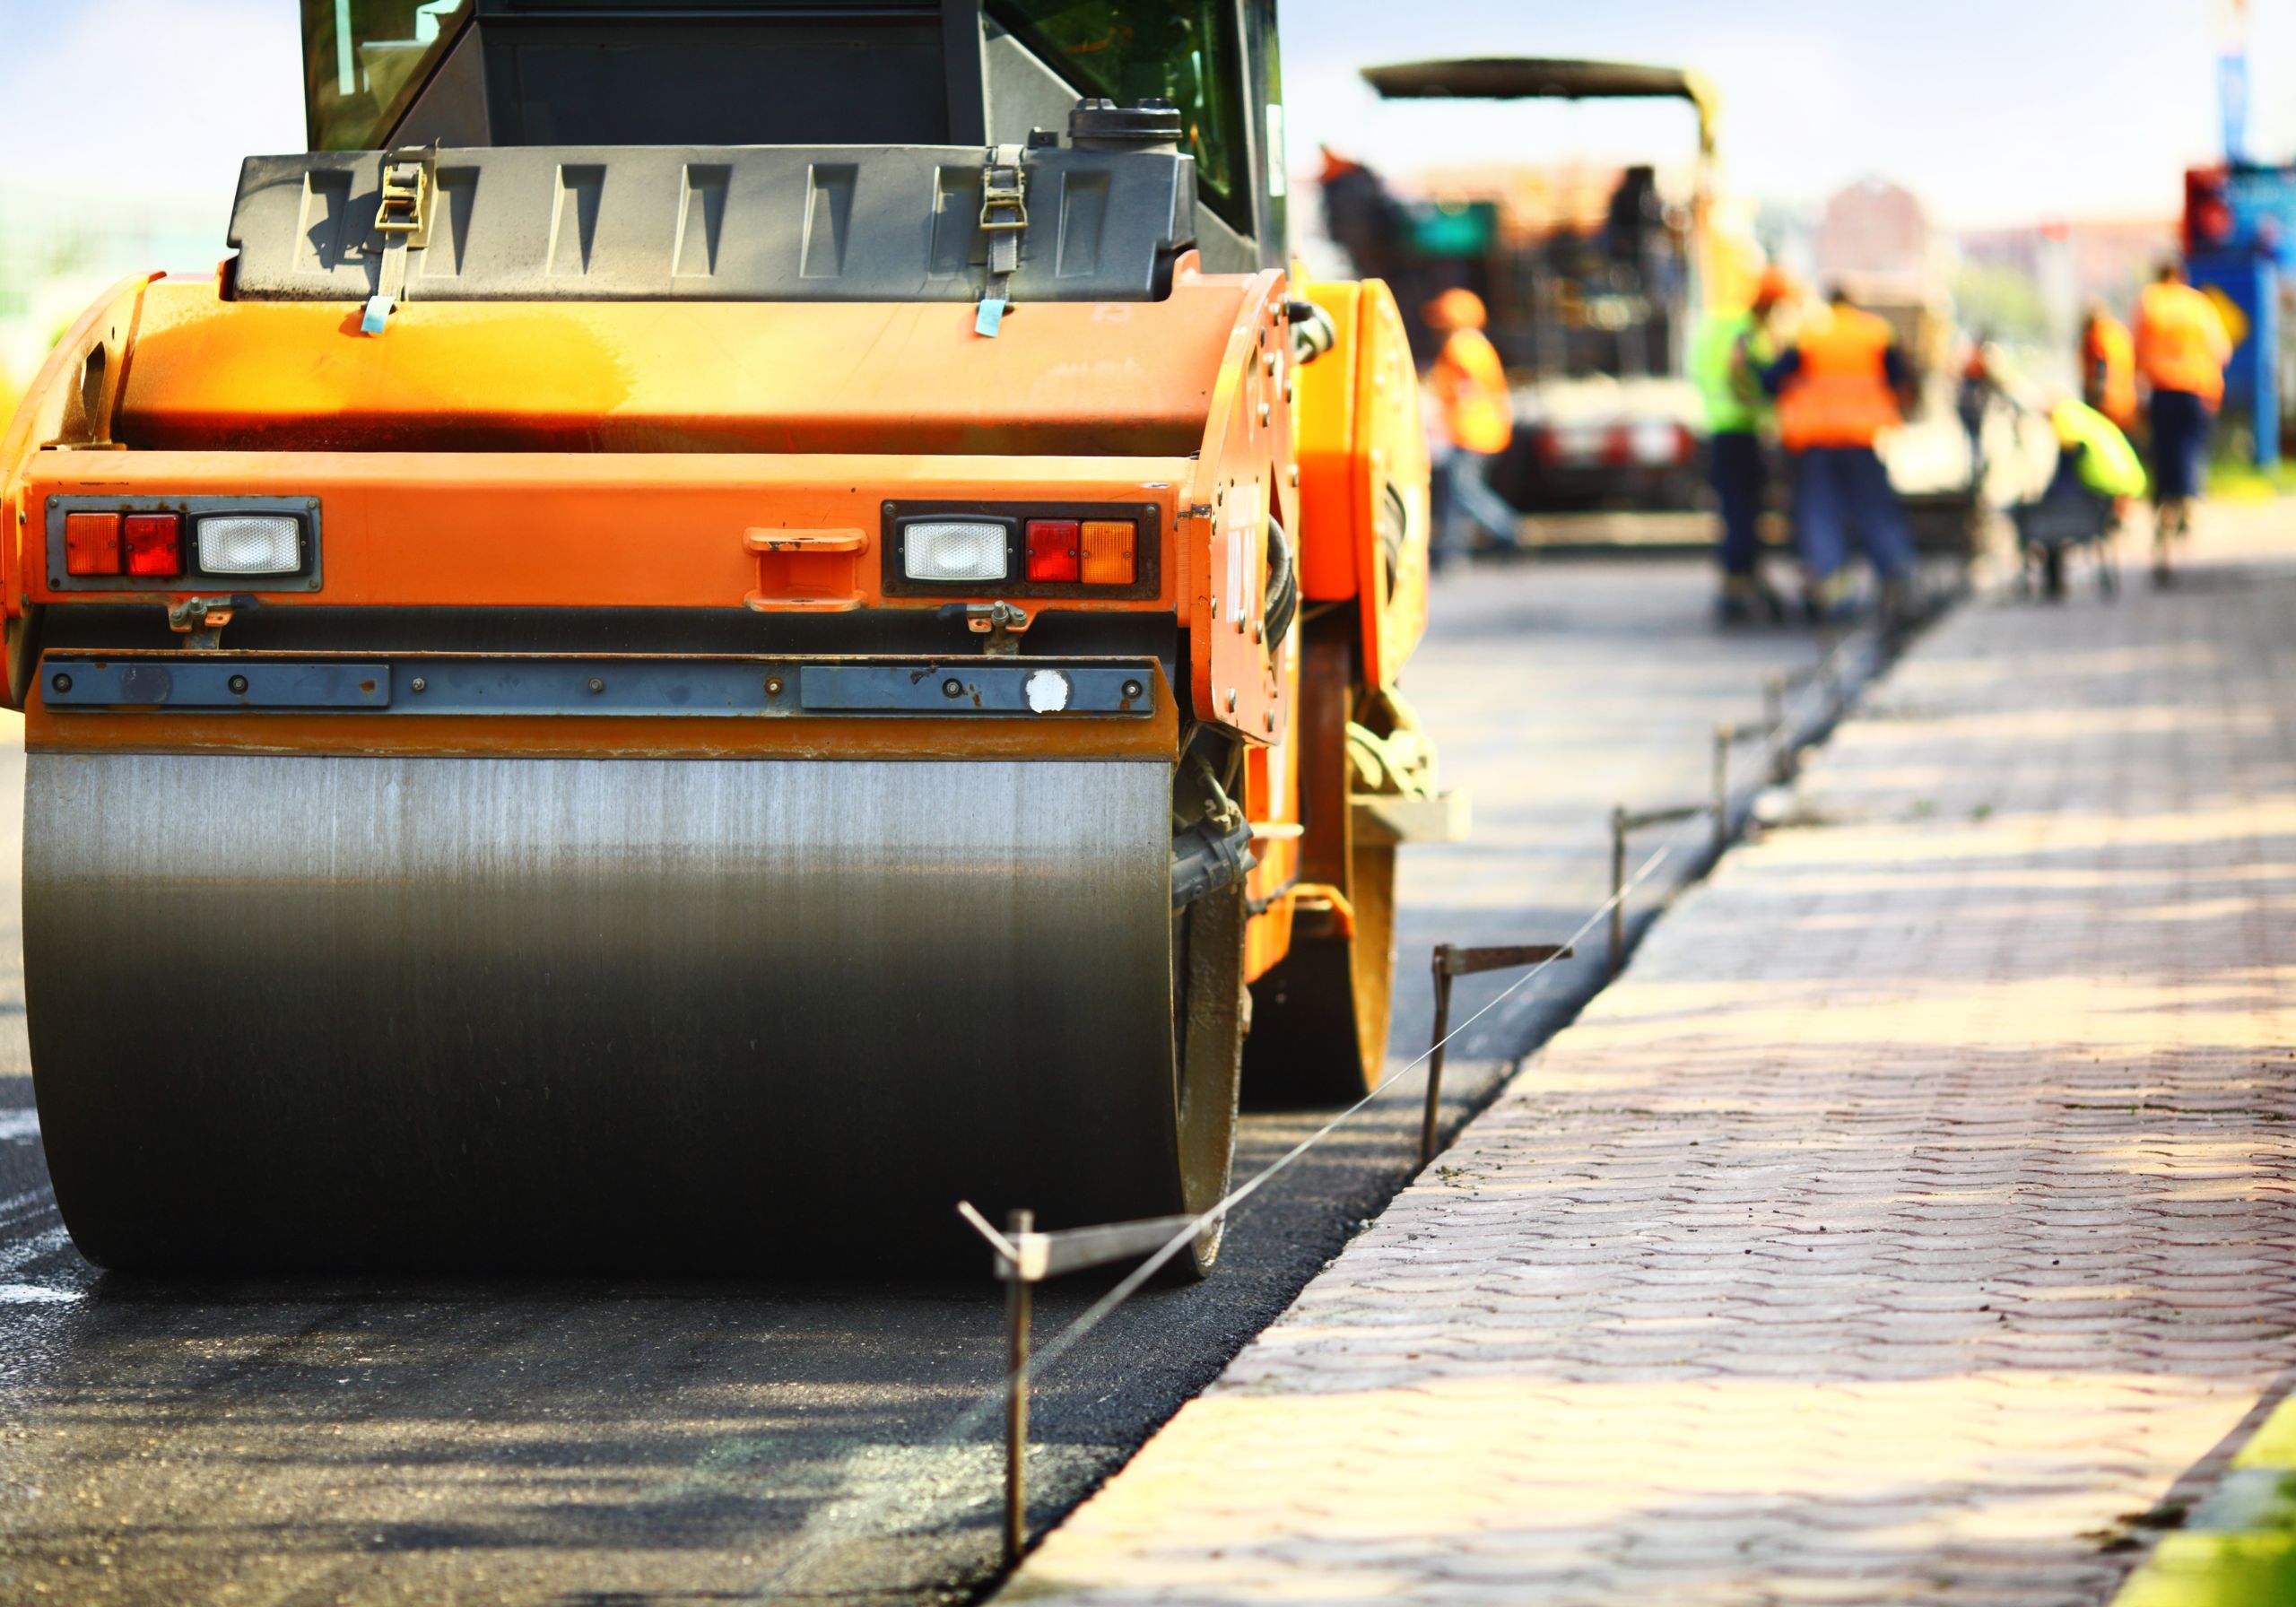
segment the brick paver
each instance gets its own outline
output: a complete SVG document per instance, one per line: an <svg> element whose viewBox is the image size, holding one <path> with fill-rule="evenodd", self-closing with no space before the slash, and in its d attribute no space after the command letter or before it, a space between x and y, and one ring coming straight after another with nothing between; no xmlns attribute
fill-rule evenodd
<svg viewBox="0 0 2296 1607"><path fill-rule="evenodd" d="M1741 850L1660 925L1627 974L1109 1487L1048 1539L1004 1594L1013 1601L1180 1602L2078 1603L2107 1598L2150 1531L2135 1522L2183 1479L2196 1488L2296 1360L2296 1060L2287 986L2296 938L2296 573L2253 555L2119 604L1966 608L1917 648L1805 778L1796 823Z"/></svg>

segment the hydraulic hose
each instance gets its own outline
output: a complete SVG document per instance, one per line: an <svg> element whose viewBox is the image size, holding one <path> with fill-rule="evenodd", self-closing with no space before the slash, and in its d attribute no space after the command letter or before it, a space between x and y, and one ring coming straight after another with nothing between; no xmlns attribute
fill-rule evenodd
<svg viewBox="0 0 2296 1607"><path fill-rule="evenodd" d="M1268 561L1272 574L1266 603L1265 623L1268 650L1271 656L1280 647L1296 618L1300 595L1295 555L1287 533L1279 520L1270 518L1268 528Z"/></svg>
<svg viewBox="0 0 2296 1607"><path fill-rule="evenodd" d="M1238 815L1228 827L1207 816L1173 838L1170 876L1172 908L1178 910L1246 875L1258 863L1249 850L1250 826Z"/></svg>

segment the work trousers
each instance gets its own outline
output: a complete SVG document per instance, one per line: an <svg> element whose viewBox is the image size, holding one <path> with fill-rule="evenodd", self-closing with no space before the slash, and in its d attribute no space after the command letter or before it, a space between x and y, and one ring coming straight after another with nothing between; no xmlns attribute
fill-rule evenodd
<svg viewBox="0 0 2296 1607"><path fill-rule="evenodd" d="M1725 577L1745 578L1755 575L1758 557L1758 520L1766 492L1767 473L1761 439L1752 431L1718 431L1709 438L1709 475L1722 520L1718 556Z"/></svg>
<svg viewBox="0 0 2296 1607"><path fill-rule="evenodd" d="M1484 477L1492 456L1455 447L1437 468L1438 499L1433 560L1438 566L1471 550L1471 526L1481 526L1500 546L1517 546L1516 510L1489 486Z"/></svg>
<svg viewBox="0 0 2296 1607"><path fill-rule="evenodd" d="M2148 410L2152 464L2152 489L2156 503L2193 499L2200 495L2205 477L2205 463L2211 422L2209 405L2196 393L2154 387L2150 395Z"/></svg>
<svg viewBox="0 0 2296 1607"><path fill-rule="evenodd" d="M1805 569L1813 580L1824 580L1847 562L1849 532L1854 529L1876 575L1884 581L1909 575L1916 565L1910 529L1884 466L1871 447L1813 447L1798 453L1796 473L1796 521L1797 543Z"/></svg>

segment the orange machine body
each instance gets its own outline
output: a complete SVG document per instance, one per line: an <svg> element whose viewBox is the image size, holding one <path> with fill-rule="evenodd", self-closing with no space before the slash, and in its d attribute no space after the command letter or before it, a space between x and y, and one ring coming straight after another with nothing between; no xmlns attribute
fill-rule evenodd
<svg viewBox="0 0 2296 1607"><path fill-rule="evenodd" d="M1272 522L1294 536L1309 605L1361 596L1363 663L1374 685L1388 682L1424 624L1424 459L1400 321L1384 288L1316 286L1341 332L1337 347L1293 376L1283 273L1213 277L1184 259L1163 301L1022 305L986 340L967 305L415 302L380 337L361 336L352 305L230 300L222 278L131 280L67 332L0 442L0 491L10 704L25 708L34 747L366 751L683 755L757 753L1081 757L1176 753L1183 710L1248 744L1245 806L1263 824L1248 969L1255 977L1283 958L1290 929L1300 800L1292 734L1300 633L1264 640ZM320 520L324 569L311 588L236 593L243 609L685 610L810 616L941 609L949 598L888 595L882 543L891 507L931 502L1124 506L1142 511L1154 581L1120 595L1029 599L1027 612L1168 615L1183 640L1179 693L1159 675L1153 722L877 720L503 717L377 724L354 712L265 716L47 711L33 672L44 640L89 604L161 612L213 586L189 579L98 596L56 583L48 499L166 499L208 496L303 498Z"/></svg>
<svg viewBox="0 0 2296 1607"><path fill-rule="evenodd" d="M1302 594L1312 604L1352 599L1359 602L1360 647L1370 685L1390 686L1425 631L1427 620L1429 462L1415 373L1402 317L1386 284L1374 281L1314 282L1304 293L1332 314L1338 335L1333 351L1302 373L1299 449L1301 494L1312 526L1300 552Z"/></svg>

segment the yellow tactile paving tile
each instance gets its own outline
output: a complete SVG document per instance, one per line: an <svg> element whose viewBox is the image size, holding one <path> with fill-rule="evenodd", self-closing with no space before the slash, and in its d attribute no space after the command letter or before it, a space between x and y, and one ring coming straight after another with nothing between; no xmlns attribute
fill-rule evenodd
<svg viewBox="0 0 2296 1607"><path fill-rule="evenodd" d="M2114 1601L2113 1607L2281 1607L2296 1599L2296 1399L2283 1401L2261 1426L2244 1440L2223 1479L2160 1542Z"/></svg>
<svg viewBox="0 0 2296 1607"><path fill-rule="evenodd" d="M1003 1599L1087 1603L2076 1603L2108 1599L2154 1533L2135 1520L2212 1488L2260 1401L2296 1363L2296 569L2272 556L2271 510L2218 510L2220 562L2169 595L1964 610L1923 641L1804 778L1794 826L1740 849L1657 927L1631 968L1197 1400L1031 1557Z"/></svg>

